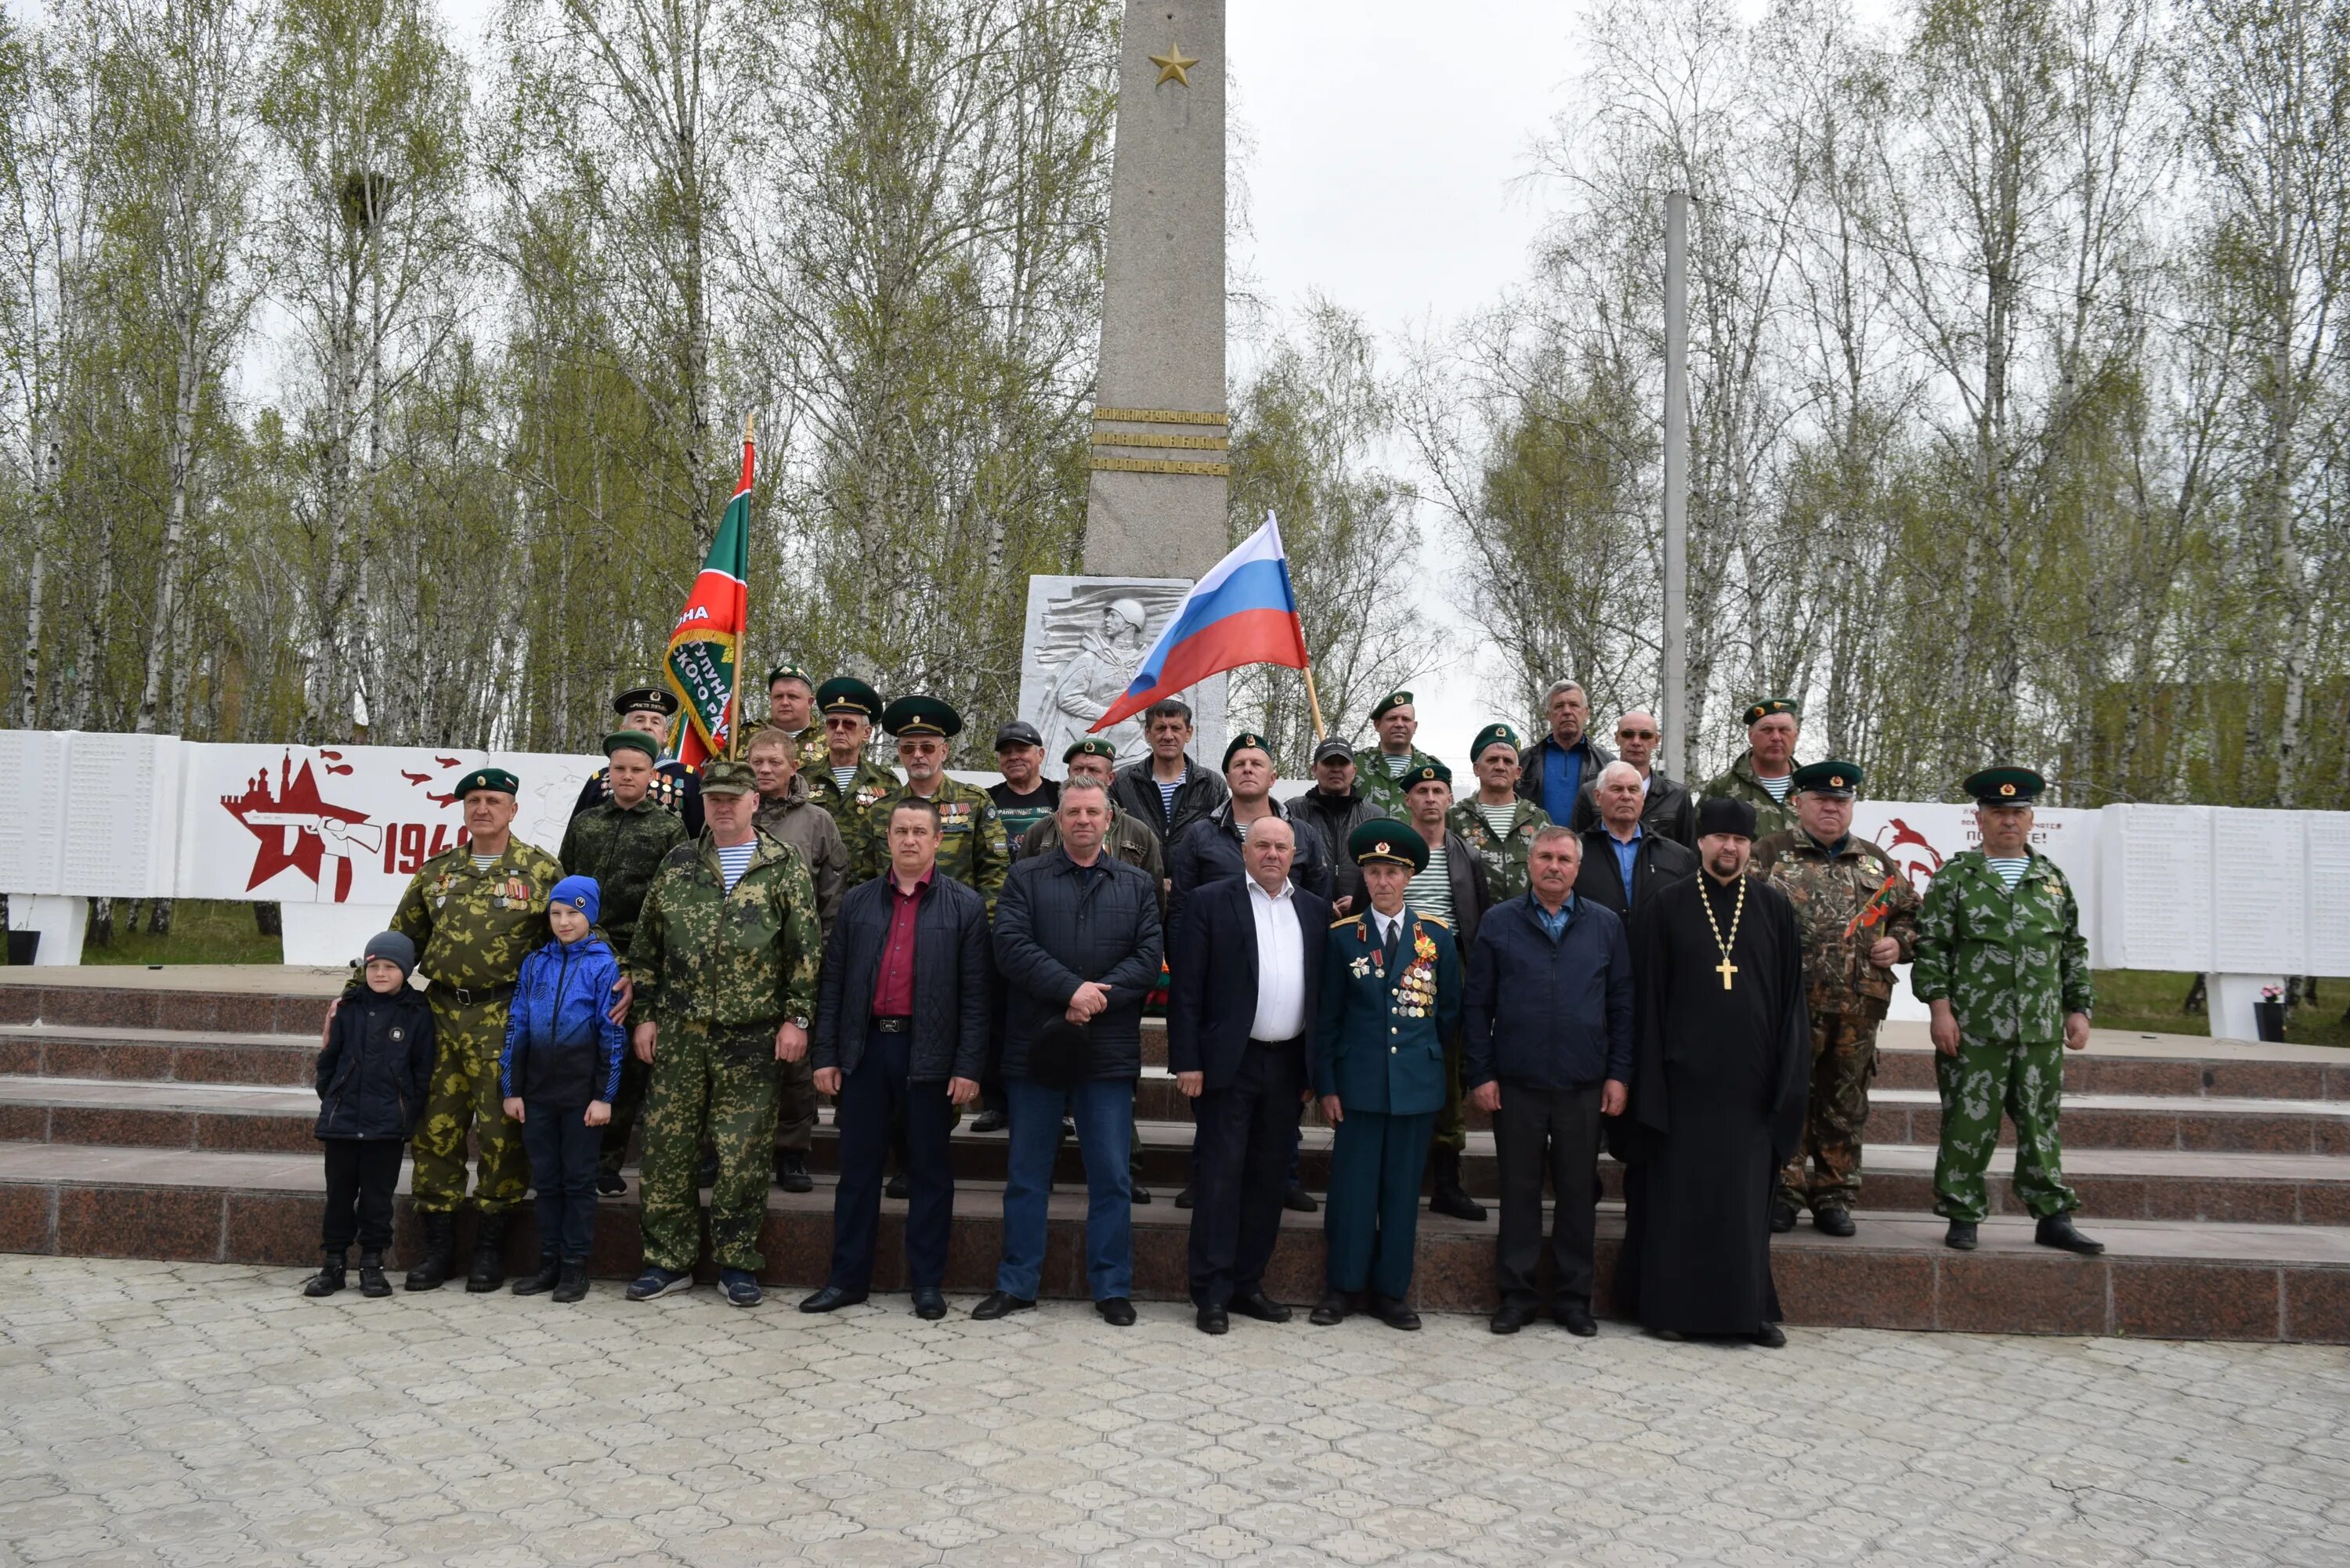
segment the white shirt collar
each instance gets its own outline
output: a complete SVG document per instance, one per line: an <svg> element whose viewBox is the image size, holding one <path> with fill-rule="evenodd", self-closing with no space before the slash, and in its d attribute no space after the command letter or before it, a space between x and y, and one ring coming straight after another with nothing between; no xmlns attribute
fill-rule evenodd
<svg viewBox="0 0 2350 1568"><path fill-rule="evenodd" d="M1253 877L1244 875L1244 879L1254 897L1275 902L1288 899L1294 891L1294 885L1284 879L1279 893L1268 894Z"/></svg>

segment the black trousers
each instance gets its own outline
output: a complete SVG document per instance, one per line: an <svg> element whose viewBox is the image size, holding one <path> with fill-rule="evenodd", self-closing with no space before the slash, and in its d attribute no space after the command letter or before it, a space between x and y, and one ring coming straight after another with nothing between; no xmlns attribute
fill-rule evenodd
<svg viewBox="0 0 2350 1568"><path fill-rule="evenodd" d="M561 1106L526 1099L521 1134L536 1194L536 1215L541 1259L585 1263L591 1245L598 1197L595 1186L605 1129L585 1125L585 1105Z"/></svg>
<svg viewBox="0 0 2350 1568"><path fill-rule="evenodd" d="M322 1251L338 1256L345 1253L356 1239L363 1251L380 1252L390 1248L393 1239L393 1200L403 1153L403 1139L369 1139L335 1137L321 1140L325 1159L326 1196L322 1231Z"/></svg>
<svg viewBox="0 0 2350 1568"><path fill-rule="evenodd" d="M1193 1203L1189 1241L1189 1285L1194 1304L1222 1306L1235 1296L1257 1293L1275 1244L1297 1132L1304 1077L1301 1042L1271 1044L1250 1042L1231 1085L1201 1094L1191 1103L1195 1122Z"/></svg>
<svg viewBox="0 0 2350 1568"><path fill-rule="evenodd" d="M902 1129L909 1198L904 1236L909 1288L941 1285L952 1217L953 1187L950 1148L954 1110L944 1082L909 1083L910 1034L870 1029L858 1064L844 1077L836 1107L839 1168L835 1206L835 1241L827 1283L852 1293L868 1290L876 1255L885 1159L896 1130Z"/></svg>
<svg viewBox="0 0 2350 1568"><path fill-rule="evenodd" d="M1593 1291L1601 1085L1574 1089L1541 1089L1503 1083L1493 1125L1500 1179L1500 1209L1496 1269L1498 1291L1506 1302L1537 1300L1544 1178L1546 1169L1556 1199L1551 1241L1555 1298L1588 1303Z"/></svg>

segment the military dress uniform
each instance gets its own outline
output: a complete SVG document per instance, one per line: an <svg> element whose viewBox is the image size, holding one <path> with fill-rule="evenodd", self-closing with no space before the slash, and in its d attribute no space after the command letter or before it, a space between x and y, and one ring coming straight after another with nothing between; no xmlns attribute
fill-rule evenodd
<svg viewBox="0 0 2350 1568"><path fill-rule="evenodd" d="M504 1116L498 1073L510 1002L525 956L546 940L548 897L563 871L553 857L516 838L487 867L476 867L470 840L428 860L412 877L391 919L391 929L411 940L419 950L418 971L426 978L437 1039L436 1059L421 1119L412 1140L414 1208L428 1220L428 1250L438 1256L445 1278L449 1218L466 1202L466 1143L470 1133L479 1146L473 1204L480 1219L475 1274L502 1241L503 1216L525 1192L529 1172L517 1126ZM515 794L518 781L503 770L484 767L460 781L458 797L481 788ZM411 1288L431 1288L411 1272Z"/></svg>
<svg viewBox="0 0 2350 1568"><path fill-rule="evenodd" d="M712 1257L721 1269L755 1272L762 1262L757 1245L769 1183L778 1077L777 1033L787 1020L806 1025L813 1017L821 945L813 885L796 850L760 833L748 867L728 890L714 840L709 836L671 852L648 895L627 962L641 1013L659 1026L646 1106L640 1186L644 1255L648 1265L672 1274L690 1274L700 1251L697 1156L705 1123L720 1159L708 1220ZM717 762L705 768L708 784L749 786L747 764Z"/></svg>
<svg viewBox="0 0 2350 1568"><path fill-rule="evenodd" d="M2063 1181L2058 1126L2062 1090L2064 1028L2067 1013L2092 1012L2095 997L2076 899L2062 870L2035 850L2027 850L2028 861L2012 891L1981 849L1955 855L1935 874L1919 911L1911 987L1920 1001L1947 1000L1960 1032L1956 1056L1935 1055L1942 1116L1935 1177L1935 1211L1954 1222L1953 1245L1971 1244L1971 1229L1989 1213L1984 1175L1995 1149L2002 1109L2017 1129L2014 1192L2043 1225L2078 1208L2078 1198ZM1983 805L2028 804L2039 792L2039 776L2020 769L1993 769L1971 777L1965 787ZM2005 798L1981 793L2004 786L2012 792Z"/></svg>
<svg viewBox="0 0 2350 1568"><path fill-rule="evenodd" d="M1342 1115L1335 1132L1326 1224L1327 1293L1312 1320L1326 1324L1344 1317L1350 1295L1368 1291L1372 1311L1396 1327L1419 1326L1408 1305L1421 1185L1435 1116L1446 1098L1446 1041L1458 1033L1463 993L1463 971L1451 931L1443 921L1405 905L1391 945L1379 938L1380 917L1372 909L1336 921L1326 932L1313 1066L1317 1097L1337 1097ZM1355 829L1347 848L1358 865L1380 861L1424 869L1429 851L1417 831L1399 820L1376 819Z"/></svg>
<svg viewBox="0 0 2350 1568"><path fill-rule="evenodd" d="M1824 1230L1845 1234L1859 1194L1862 1131L1868 1116L1867 1083L1875 1072L1877 1033L1896 984L1892 970L1871 963L1867 951L1882 939L1897 942L1901 963L1916 956L1918 896L1903 872L1877 845L1851 835L1825 846L1800 828L1762 837L1753 847L1755 871L1789 898L1801 932L1812 1053L1809 1096L1802 1137L1783 1174L1773 1228L1792 1226L1794 1212L1809 1208ZM1851 795L1864 779L1861 768L1832 760L1796 770L1794 788ZM1872 907L1884 911L1864 928L1854 923Z"/></svg>

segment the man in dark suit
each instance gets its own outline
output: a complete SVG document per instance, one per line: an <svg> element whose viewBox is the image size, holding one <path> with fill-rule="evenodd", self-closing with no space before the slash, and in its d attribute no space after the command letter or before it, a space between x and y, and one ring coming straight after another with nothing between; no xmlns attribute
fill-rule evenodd
<svg viewBox="0 0 2350 1568"><path fill-rule="evenodd" d="M1642 817L1646 797L1638 771L1628 764L1612 762L1600 771L1596 795L1601 825L1581 835L1582 863L1574 889L1575 896L1612 910L1627 921L1658 888L1696 873L1699 862L1692 849L1651 829Z"/></svg>
<svg viewBox="0 0 2350 1568"><path fill-rule="evenodd" d="M840 1174L836 1194L834 1250L827 1285L800 1303L801 1312L826 1313L866 1300L874 1262L884 1163L893 1125L903 1123L910 1200L904 1233L909 1282L917 1316L934 1320L945 1314L942 1283L953 1210L950 1144L954 1108L975 1099L988 1045L992 960L985 899L964 883L935 873L941 832L936 803L910 795L894 805L886 832L890 870L849 890L834 922L823 958L812 1055L814 1089L837 1098Z"/></svg>
<svg viewBox="0 0 2350 1568"><path fill-rule="evenodd" d="M1189 1272L1199 1329L1212 1335L1227 1333L1231 1310L1270 1323L1287 1321L1291 1309L1266 1297L1261 1281L1277 1238L1295 1134L1304 1102L1323 950L1332 911L1328 901L1290 883L1297 831L1281 815L1266 815L1253 824L1242 851L1246 874L1207 882L1193 891L1170 950L1168 1060L1182 1092L1193 1100L1196 1124Z"/></svg>

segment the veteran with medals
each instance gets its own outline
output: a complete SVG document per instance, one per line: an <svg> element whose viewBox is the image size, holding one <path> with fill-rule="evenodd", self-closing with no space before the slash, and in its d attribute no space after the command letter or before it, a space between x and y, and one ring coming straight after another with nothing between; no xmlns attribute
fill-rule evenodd
<svg viewBox="0 0 2350 1568"><path fill-rule="evenodd" d="M866 752L874 724L884 707L879 694L868 684L853 677L835 677L818 688L816 700L821 717L827 752L822 762L807 770L813 800L835 818L846 843L849 824L899 787L895 774L870 760Z"/></svg>
<svg viewBox="0 0 2350 1568"><path fill-rule="evenodd" d="M1409 1303L1419 1196L1435 1118L1446 1097L1446 1040L1455 1035L1461 1015L1464 974L1453 935L1442 920L1408 907L1406 887L1429 860L1428 843L1406 823L1382 818L1362 824L1350 835L1347 852L1360 867L1370 908L1329 927L1323 953L1311 1071L1315 1093L1335 1132L1326 1220L1326 1291L1310 1320L1325 1326L1344 1321L1357 1296L1367 1293L1367 1309L1391 1328L1417 1330L1420 1320Z"/></svg>
<svg viewBox="0 0 2350 1568"><path fill-rule="evenodd" d="M1617 1303L1659 1337L1735 1336L1774 1349L1785 1343L1769 1262L1770 1214L1782 1168L1798 1143L1804 1112L1810 1042L1798 924L1785 895L1746 874L1756 825L1754 808L1744 801L1709 797L1698 808L1700 874L1659 889L1635 916L1630 946L1636 992L1633 1079L1627 1109L1627 1232L1617 1277Z"/></svg>

